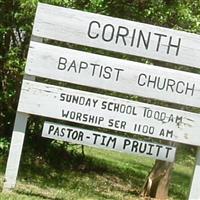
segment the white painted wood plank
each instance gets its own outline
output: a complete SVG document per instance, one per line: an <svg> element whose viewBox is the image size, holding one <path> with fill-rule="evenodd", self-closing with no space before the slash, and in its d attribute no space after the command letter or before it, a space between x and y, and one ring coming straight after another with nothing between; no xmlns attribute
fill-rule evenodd
<svg viewBox="0 0 200 200"><path fill-rule="evenodd" d="M174 63L186 65L199 68L200 66L200 36L196 34L188 33L151 25L101 15L65 8L48 5L39 3L38 6L33 31L33 35L46 38L72 43L98 48L119 52L127 54L145 57L164 61Z"/></svg>
<svg viewBox="0 0 200 200"><path fill-rule="evenodd" d="M190 192L188 200L199 200L200 198L200 192L199 187L200 181L199 176L200 178L200 147L198 147L197 150L196 159L196 163L194 167L194 170L193 177L191 185Z"/></svg>
<svg viewBox="0 0 200 200"><path fill-rule="evenodd" d="M8 158L5 175L5 180L3 188L3 191L6 191L11 189L15 187L17 177L21 156L23 145L25 134L26 126L28 118L28 115L24 113L17 112L14 127L14 131L13 129L11 144Z"/></svg>
<svg viewBox="0 0 200 200"><path fill-rule="evenodd" d="M54 118L69 121L115 130L143 135L150 137L158 138L187 144L200 145L200 139L199 135L200 125L200 115L193 113L147 104L122 99L118 98L76 90L40 83L25 81L23 83L22 91L19 103L18 110L22 112Z"/></svg>
<svg viewBox="0 0 200 200"><path fill-rule="evenodd" d="M175 157L176 149L177 148L166 145L143 141L135 139L113 135L105 133L88 130L87 129L77 128L70 126L58 124L50 122L45 122L43 127L42 136L48 138L69 142L77 144L89 146L97 148L110 150L122 152L124 153L135 154L139 156L143 156L166 161L173 162Z"/></svg>
<svg viewBox="0 0 200 200"><path fill-rule="evenodd" d="M152 98L185 105L200 107L200 75L150 65L119 59L103 56L93 54L55 46L33 42L31 42L29 52L26 69L25 70L26 74L29 74L42 77L74 83L118 92L150 98Z"/></svg>

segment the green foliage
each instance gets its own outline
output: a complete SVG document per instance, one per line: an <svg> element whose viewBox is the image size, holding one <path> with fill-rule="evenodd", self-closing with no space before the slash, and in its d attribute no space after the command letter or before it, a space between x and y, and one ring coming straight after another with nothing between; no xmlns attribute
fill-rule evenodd
<svg viewBox="0 0 200 200"><path fill-rule="evenodd" d="M0 7L1 16L0 21L0 45L1 43L0 52L0 79L1 83L0 98L1 107L0 108L0 134L9 135L11 131L18 99L21 82L30 38L35 13L38 0L18 0L14 1L10 0L0 0ZM200 32L200 2L196 0L192 1L180 0L176 1L166 0L127 0L129 1L108 0L41 0L41 2L88 11L137 21L183 30L196 33ZM125 56L121 55L121 57L130 59L139 60L144 62L148 62L143 59L139 59L132 56Z"/></svg>
<svg viewBox="0 0 200 200"><path fill-rule="evenodd" d="M7 139L3 138L0 138L0 155L4 155L8 150L9 146L9 141L8 143Z"/></svg>

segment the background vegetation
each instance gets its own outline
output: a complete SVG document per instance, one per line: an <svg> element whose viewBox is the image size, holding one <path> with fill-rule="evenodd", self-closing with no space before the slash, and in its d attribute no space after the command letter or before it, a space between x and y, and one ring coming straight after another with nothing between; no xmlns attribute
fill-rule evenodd
<svg viewBox="0 0 200 200"><path fill-rule="evenodd" d="M4 168L9 146L20 89L31 33L36 7L39 0L0 0L0 100L0 150L1 160L0 164L1 170L1 174ZM41 0L41 2L88 11L121 18L157 25L186 31L196 33L200 33L200 0L120 0ZM68 177L74 176L78 179L79 176L73 172L70 175L70 169L76 169L76 163L70 162L72 166L67 166L67 162L63 162L63 159L80 160L80 155L74 146L69 146L41 139L38 133L41 132L41 126L40 119L33 116L29 122L24 152L30 152L23 155L23 167L24 171L21 177L22 186L25 180L30 180L30 176L34 176L32 172L37 171L36 176L31 178L34 181L29 184L31 184L36 180L38 188L46 178L44 174L41 175L44 180L40 180L39 168L44 164L45 170L51 165L55 170L61 167L69 169L67 176L62 179L64 185L68 181ZM110 157L113 163L103 158L105 155L100 158L95 154L96 150L87 149L87 155L84 161L84 170L89 171L94 171L98 169L98 173L105 172L111 174L111 172L118 177L125 177L126 173L131 174L129 180L123 180L122 186L130 184L136 181L130 178L135 176L142 181L148 173L152 166L152 161L147 161L147 164L142 165L144 159L133 158L132 162L129 156L127 159L123 155L121 159L126 159L122 163L119 171L115 160ZM179 158L179 163L190 163L186 166L191 166L193 163L193 156L196 150L192 147L181 146ZM115 57L121 57L142 62L149 62L157 64L156 61L142 59L133 56L121 55L115 53ZM197 69L188 68L183 66L176 66L171 64L161 63L166 67L172 67L198 73ZM179 194L183 185L180 185L181 188L171 189L174 197L178 199L183 199L187 197L184 191L185 196L175 195ZM142 182L138 181L134 186L136 191L132 191L129 195L138 196L138 188L142 186ZM59 171L55 171L48 180L52 180L54 185L59 184L59 180L55 180ZM95 184L96 175L92 174L83 178L92 178L93 182L90 185ZM180 172L183 178L185 170L190 170L186 168L181 172L181 168L174 176L175 180ZM101 198L116 199L114 193L107 198L106 196ZM76 183L78 188L83 186L84 182ZM99 162L103 162L102 169L99 169ZM39 162L33 165L34 169L30 168L32 162ZM78 168L81 168L82 163L78 162ZM114 158L122 155L120 154L114 154ZM80 196L85 194L80 189ZM112 166L114 166L115 173L111 170ZM197 111L191 108L184 108L190 110ZM92 165L94 169L87 168ZM34 156L37 160L30 159ZM95 163L92 156L96 157ZM81 176L85 175L76 171ZM187 161L182 155L186 155ZM185 179L189 182L189 176ZM110 188L109 182L105 181ZM95 195L90 198L96 199ZM108 53L106 54L113 55L114 53ZM154 103L162 104L159 101ZM187 154L184 154L185 150L187 150ZM59 156L61 160L56 160ZM145 172L143 174L143 168L145 168ZM134 171L138 169L140 173ZM44 185L44 187L49 187L49 185ZM125 167L127 162L127 170ZM177 107L177 105L172 106ZM51 197L51 192L49 198Z"/></svg>

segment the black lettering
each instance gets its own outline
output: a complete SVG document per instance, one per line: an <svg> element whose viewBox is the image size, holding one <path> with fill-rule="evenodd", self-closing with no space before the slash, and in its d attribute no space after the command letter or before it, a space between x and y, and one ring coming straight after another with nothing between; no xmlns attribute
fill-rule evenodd
<svg viewBox="0 0 200 200"><path fill-rule="evenodd" d="M159 111L155 111L154 114L154 119L159 120L160 119L160 115Z"/></svg>
<svg viewBox="0 0 200 200"><path fill-rule="evenodd" d="M125 38L129 33L129 32L128 28L121 26L119 26L118 29L116 37L116 41L115 42L117 45L119 37L121 37L125 46L126 46L126 42ZM125 33L121 33L121 30L125 31L123 32Z"/></svg>
<svg viewBox="0 0 200 200"><path fill-rule="evenodd" d="M121 103L120 109L120 113L125 113L126 107L126 105L122 104Z"/></svg>
<svg viewBox="0 0 200 200"><path fill-rule="evenodd" d="M60 138L61 136L62 138L65 134L65 128L61 128Z"/></svg>
<svg viewBox="0 0 200 200"><path fill-rule="evenodd" d="M108 137L104 135L102 135L103 139L102 140L101 145L105 145L105 139Z"/></svg>
<svg viewBox="0 0 200 200"><path fill-rule="evenodd" d="M164 112L162 112L160 116L160 120L163 121L166 119L166 113Z"/></svg>
<svg viewBox="0 0 200 200"><path fill-rule="evenodd" d="M154 132L155 128L152 126L150 126L149 129L149 134L154 134Z"/></svg>
<svg viewBox="0 0 200 200"><path fill-rule="evenodd" d="M187 83L185 94L187 95L188 91L191 91L191 96L193 96L194 95L195 85L194 83L190 89L189 87L189 83Z"/></svg>
<svg viewBox="0 0 200 200"><path fill-rule="evenodd" d="M130 145L131 141L129 139L125 139L124 141L123 148L124 149L128 146Z"/></svg>
<svg viewBox="0 0 200 200"><path fill-rule="evenodd" d="M74 68L74 72L78 72L76 70L76 64L75 60L73 60L68 69L69 72L71 68Z"/></svg>
<svg viewBox="0 0 200 200"><path fill-rule="evenodd" d="M66 114L64 110L62 110L62 117L63 117L67 118L69 114L69 112L68 110Z"/></svg>
<svg viewBox="0 0 200 200"><path fill-rule="evenodd" d="M102 103L101 109L105 109L104 110L106 109L106 105L107 103L108 102L104 101Z"/></svg>
<svg viewBox="0 0 200 200"><path fill-rule="evenodd" d="M144 143L141 142L139 147L139 151L140 153L144 153L146 151L147 145L148 144Z"/></svg>
<svg viewBox="0 0 200 200"><path fill-rule="evenodd" d="M119 109L120 105L121 104L115 103L114 106L113 111L114 111L118 112L120 108Z"/></svg>
<svg viewBox="0 0 200 200"><path fill-rule="evenodd" d="M164 78L164 80L161 86L161 78L159 77L158 76L157 87L159 90L163 90L165 88L166 82L166 78Z"/></svg>
<svg viewBox="0 0 200 200"><path fill-rule="evenodd" d="M111 77L112 68L108 66L107 65L104 69L105 74L104 72L103 77L106 79L110 79Z"/></svg>
<svg viewBox="0 0 200 200"><path fill-rule="evenodd" d="M81 131L79 132L78 141L83 141L83 137L84 133Z"/></svg>
<svg viewBox="0 0 200 200"><path fill-rule="evenodd" d="M148 33L148 37L145 42L145 37L142 31L141 29L139 32L138 42L137 45L137 49L140 45L140 41L142 37L143 43L146 49L148 49L150 40L151 32Z"/></svg>
<svg viewBox="0 0 200 200"><path fill-rule="evenodd" d="M178 81L177 83L176 90L177 93L182 94L184 91L184 89L181 90L180 87L181 83L184 87L185 85L186 84L182 81Z"/></svg>
<svg viewBox="0 0 200 200"><path fill-rule="evenodd" d="M78 136L78 131L74 131L72 134L72 136L71 136L73 140L76 140Z"/></svg>
<svg viewBox="0 0 200 200"><path fill-rule="evenodd" d="M86 101L85 97L81 96L80 98L79 96L79 100L78 104L80 105L84 105ZM88 99L89 101L89 98Z"/></svg>
<svg viewBox="0 0 200 200"><path fill-rule="evenodd" d="M71 135L71 131L72 133L73 129L69 128L67 130L68 132L67 137L68 139Z"/></svg>
<svg viewBox="0 0 200 200"><path fill-rule="evenodd" d="M77 113L76 118L76 120L81 121L82 113Z"/></svg>
<svg viewBox="0 0 200 200"><path fill-rule="evenodd" d="M60 101L64 101L65 99L65 95L66 94L62 93L60 95Z"/></svg>
<svg viewBox="0 0 200 200"><path fill-rule="evenodd" d="M94 139L93 144L96 144L97 138L98 137L102 136L99 134L93 133Z"/></svg>
<svg viewBox="0 0 200 200"><path fill-rule="evenodd" d="M172 44L172 36L170 36L168 47L167 52L168 55L171 47L176 48L176 56L178 56L179 51L181 42L181 38L178 39L178 44Z"/></svg>
<svg viewBox="0 0 200 200"><path fill-rule="evenodd" d="M64 95L66 96L65 99L66 102L71 102L72 100L72 95L66 94L68 95Z"/></svg>
<svg viewBox="0 0 200 200"><path fill-rule="evenodd" d="M108 125L109 127L113 127L114 123L114 119L109 119L108 123L110 123Z"/></svg>
<svg viewBox="0 0 200 200"><path fill-rule="evenodd" d="M99 117L98 124L100 124L103 120L104 122L104 117Z"/></svg>
<svg viewBox="0 0 200 200"><path fill-rule="evenodd" d="M162 36L163 37L167 37L167 35L156 33L153 34L158 36L158 40L156 50L158 53L160 46Z"/></svg>
<svg viewBox="0 0 200 200"><path fill-rule="evenodd" d="M98 99L94 100L96 99L93 99L93 107L96 107L96 105L98 101Z"/></svg>
<svg viewBox="0 0 200 200"><path fill-rule="evenodd" d="M147 125L143 125L142 130L142 132L146 134L147 132L148 134L148 126Z"/></svg>
<svg viewBox="0 0 200 200"><path fill-rule="evenodd" d="M172 139L173 135L173 130L167 130L166 137L171 137Z"/></svg>
<svg viewBox="0 0 200 200"><path fill-rule="evenodd" d="M78 73L80 73L82 69L87 69L88 67L88 63L81 61L80 64Z"/></svg>
<svg viewBox="0 0 200 200"><path fill-rule="evenodd" d="M157 144L156 147L158 148L157 151L156 156L158 156L160 152L160 149L164 147L162 146Z"/></svg>
<svg viewBox="0 0 200 200"><path fill-rule="evenodd" d="M66 69L67 59L63 57L61 57L59 58L58 69L61 70L65 70Z"/></svg>
<svg viewBox="0 0 200 200"><path fill-rule="evenodd" d="M103 67L104 66L100 66L100 70L99 77L100 79L102 77Z"/></svg>
<svg viewBox="0 0 200 200"><path fill-rule="evenodd" d="M103 29L102 35L102 39L107 42L109 42L113 39L114 33L114 26L110 24L106 24ZM106 38L106 35L109 35L105 33L109 33L110 35L111 36ZM109 30L110 27L111 33Z"/></svg>
<svg viewBox="0 0 200 200"><path fill-rule="evenodd" d="M109 137L109 138L106 145L107 147L111 144L109 143L113 143L112 148L114 149L116 145L117 138L115 138Z"/></svg>
<svg viewBox="0 0 200 200"><path fill-rule="evenodd" d="M109 102L108 105L107 110L112 111L113 110L112 107L114 104L113 102Z"/></svg>
<svg viewBox="0 0 200 200"><path fill-rule="evenodd" d="M175 85L175 81L172 79L168 79L167 84L166 90L167 92L169 87L170 87L172 92L174 92L174 90L173 86Z"/></svg>
<svg viewBox="0 0 200 200"><path fill-rule="evenodd" d="M93 22L90 22L88 30L88 36L92 39L96 39L99 35L97 32L95 36L94 33L96 31L92 31L92 26L96 24L98 29L99 27L100 29L100 23L96 21L91 21ZM90 34L93 33L93 35Z"/></svg>
<svg viewBox="0 0 200 200"><path fill-rule="evenodd" d="M126 121L122 121L121 124L121 129L125 129L126 123Z"/></svg>
<svg viewBox="0 0 200 200"><path fill-rule="evenodd" d="M178 126L182 123L183 119L183 117L181 117L177 116L175 122L176 122Z"/></svg>
<svg viewBox="0 0 200 200"><path fill-rule="evenodd" d="M133 29L132 37L130 38L132 38L131 41L131 46L130 44L131 48L133 46L135 37L136 29Z"/></svg>
<svg viewBox="0 0 200 200"><path fill-rule="evenodd" d="M169 117L169 121L168 119L169 122L174 122L174 117L172 113Z"/></svg>
<svg viewBox="0 0 200 200"><path fill-rule="evenodd" d="M50 134L54 129L54 125L50 125L49 128L48 134Z"/></svg>
<svg viewBox="0 0 200 200"><path fill-rule="evenodd" d="M161 129L159 136L161 136L165 137L165 133L164 129Z"/></svg>
<svg viewBox="0 0 200 200"><path fill-rule="evenodd" d="M59 127L56 127L54 134L55 135L59 136Z"/></svg>
<svg viewBox="0 0 200 200"><path fill-rule="evenodd" d="M73 95L71 101L73 103L78 104L79 98L79 96Z"/></svg>
<svg viewBox="0 0 200 200"><path fill-rule="evenodd" d="M151 79L151 75L149 75L148 80L147 87L149 87L151 82L152 84L153 82L153 88L155 88L157 79L157 76L154 77L152 81Z"/></svg>
<svg viewBox="0 0 200 200"><path fill-rule="evenodd" d="M117 72L116 77L116 81L120 80L119 79L120 70L121 71L125 71L123 69L115 68L114 68Z"/></svg>
<svg viewBox="0 0 200 200"><path fill-rule="evenodd" d="M131 151L138 152L138 141L133 141Z"/></svg>
<svg viewBox="0 0 200 200"><path fill-rule="evenodd" d="M146 84L145 81L145 80L142 82L141 81L142 76L144 79L148 78L147 77L147 75L145 74L140 74L138 80L138 85L143 86Z"/></svg>
<svg viewBox="0 0 200 200"><path fill-rule="evenodd" d="M82 120L83 122L87 122L88 118L88 114L83 114L83 119Z"/></svg>
<svg viewBox="0 0 200 200"><path fill-rule="evenodd" d="M95 75L96 67L101 65L98 64L91 63L89 64L93 66L92 75L93 77Z"/></svg>
<svg viewBox="0 0 200 200"><path fill-rule="evenodd" d="M173 149L170 147L165 147L167 151L166 152L166 156L164 157L168 158L169 154L169 151Z"/></svg>
<svg viewBox="0 0 200 200"><path fill-rule="evenodd" d="M96 121L95 116L91 115L89 115L89 116L88 123L94 123L95 119Z"/></svg>
<svg viewBox="0 0 200 200"><path fill-rule="evenodd" d="M153 155L152 152L152 147L155 145L153 144L147 144L150 146L149 151L148 153L147 151L147 155Z"/></svg>

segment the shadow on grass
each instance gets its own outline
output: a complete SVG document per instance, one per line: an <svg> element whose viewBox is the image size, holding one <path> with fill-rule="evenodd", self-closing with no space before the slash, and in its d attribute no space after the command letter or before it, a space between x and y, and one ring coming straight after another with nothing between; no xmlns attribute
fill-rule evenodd
<svg viewBox="0 0 200 200"><path fill-rule="evenodd" d="M96 158L89 156L82 157L81 154L76 154L76 155L65 152L65 154L60 156L59 153L60 158L56 157L56 161L49 159L46 160L41 157L37 157L33 159L29 158L22 159L19 176L20 180L25 183L29 183L41 188L53 188L58 190L62 189L76 192L80 190L79 196L89 195L98 197L93 199L120 199L112 195L112 192L120 192L126 195L134 196L138 196L146 176L149 170L149 166L132 161L127 166L123 167L116 165L116 164L100 158ZM45 195L39 196L41 194L19 190L15 191L20 194L31 195L37 196L45 199ZM108 193L104 192L108 190L110 191ZM129 187L125 188L127 184ZM51 198L54 199L60 199L58 198Z"/></svg>
<svg viewBox="0 0 200 200"><path fill-rule="evenodd" d="M145 178L147 173L150 168L146 165L134 162L131 167L130 165L126 167L122 168L119 166L115 165L115 163L110 163L104 160L99 158L94 158L89 156L83 157L79 156L70 160L63 160L62 163L58 161L55 167L55 162L52 166L52 163L42 163L42 161L39 165L36 160L31 163L29 163L23 162L21 166L21 171L20 176L25 179L30 177L34 178L35 175L36 181L38 176L40 176L44 178L44 182L49 185L53 184L53 186L56 186L52 180L52 183L48 181L53 179L57 182L56 177L60 180L60 176L61 177L67 173L74 172L81 174L92 174L107 175L105 174L116 176L123 180L124 181L130 181L134 183L134 184L141 185L141 180ZM140 179L140 181L137 180Z"/></svg>
<svg viewBox="0 0 200 200"><path fill-rule="evenodd" d="M25 153L20 166L19 177L22 183L29 183L43 189L50 188L57 190L63 189L64 190L79 193L78 196L83 197L88 195L89 196L96 197L92 199L108 199L119 200L119 198L113 195L114 192L120 192L127 195L138 197L142 186L144 183L146 177L151 168L149 165L137 162L137 160L131 160L130 162L119 165L106 159L89 156L84 157L80 154L72 154L65 152L54 152L54 155L50 157L32 156L35 154ZM172 179L173 180L170 189L170 194L175 199L186 199L187 193L189 191L185 191L185 188L188 188L190 180L190 176L184 173L180 173L176 172L173 172ZM22 195L33 196L37 198L55 200L61 200L68 199L65 197L53 197L36 191L19 189L18 188L15 192ZM2 166L0 170L5 170Z"/></svg>
<svg viewBox="0 0 200 200"><path fill-rule="evenodd" d="M34 191L35 192L31 191L26 191L21 189L17 189L16 191L15 189L15 193L19 194L20 195L24 195L33 197L40 198L46 200L44 199L53 200L66 200L64 198L52 197L51 197L47 195L38 193Z"/></svg>

